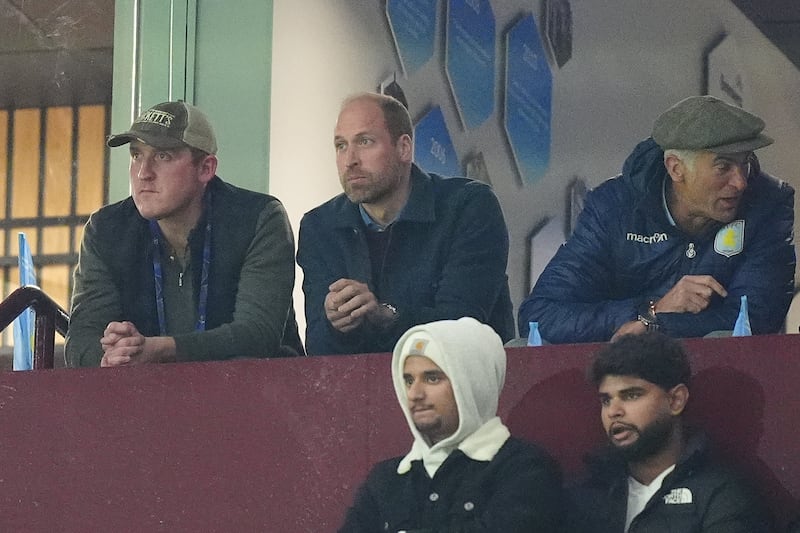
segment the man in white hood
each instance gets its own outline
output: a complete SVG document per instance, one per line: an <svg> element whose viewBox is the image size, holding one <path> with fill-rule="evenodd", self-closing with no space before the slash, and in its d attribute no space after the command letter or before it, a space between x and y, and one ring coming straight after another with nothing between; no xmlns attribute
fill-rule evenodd
<svg viewBox="0 0 800 533"><path fill-rule="evenodd" d="M359 491L340 531L346 533L387 531L424 532L554 532L560 527L562 502L561 477L557 465L542 449L513 437L497 415L498 400L505 380L506 354L499 336L490 327L470 318L429 323L410 328L397 342L392 357L392 376L396 393L414 438L410 452L405 456L387 460L376 465Z"/></svg>

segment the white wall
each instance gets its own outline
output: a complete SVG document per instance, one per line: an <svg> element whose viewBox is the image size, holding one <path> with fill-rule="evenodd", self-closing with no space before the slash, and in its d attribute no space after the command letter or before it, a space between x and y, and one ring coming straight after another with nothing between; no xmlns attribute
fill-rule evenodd
<svg viewBox="0 0 800 533"><path fill-rule="evenodd" d="M592 186L617 173L633 145L648 134L657 114L683 97L703 92L703 51L724 31L735 36L750 80L753 111L767 120L767 133L778 139L775 145L758 152L765 170L800 186L794 155L800 136L800 72L727 0L650 0L571 0L573 19L573 57L562 69L554 68L551 161L549 173L533 186L521 186L509 156L497 112L474 131L461 130L439 61L433 60L408 78L401 78L414 120L431 104L441 104L457 151L462 156L475 148L481 149L506 216L511 240L509 271L512 298L516 308L527 294L526 243L529 232L543 217L561 215L565 209L565 186L576 175ZM332 145L332 132L342 98L356 91L371 90L400 68L384 13L383 2L375 0L274 0L270 167L270 192L284 201L296 232L302 214L340 192ZM540 23L540 1L494 0L493 4L499 43L508 24L530 7ZM302 295L299 277L295 293L297 311L302 315ZM503 61L497 58L498 81Z"/></svg>

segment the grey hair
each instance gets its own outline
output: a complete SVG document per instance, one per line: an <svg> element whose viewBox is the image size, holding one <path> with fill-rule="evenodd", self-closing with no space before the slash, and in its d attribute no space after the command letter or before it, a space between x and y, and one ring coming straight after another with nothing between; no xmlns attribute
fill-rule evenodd
<svg viewBox="0 0 800 533"><path fill-rule="evenodd" d="M664 159L666 163L667 157L672 156L676 157L686 165L690 172L694 172L695 168L696 158L701 152L701 151L694 150L668 149L664 151Z"/></svg>

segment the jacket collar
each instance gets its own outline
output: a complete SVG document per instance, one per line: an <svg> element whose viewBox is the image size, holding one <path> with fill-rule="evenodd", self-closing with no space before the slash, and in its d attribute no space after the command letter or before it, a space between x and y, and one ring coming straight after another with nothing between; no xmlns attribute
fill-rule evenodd
<svg viewBox="0 0 800 533"><path fill-rule="evenodd" d="M602 452L587 458L587 467L591 473L593 478L600 480L604 479L612 485L621 487L626 484L627 466L623 460L608 447ZM685 471L694 469L698 464L702 462L709 449L709 441L705 433L701 431L693 431L687 428L689 434L675 468L668 478L676 475L682 476Z"/></svg>
<svg viewBox="0 0 800 533"><path fill-rule="evenodd" d="M458 443L450 446L438 447L431 447L420 437L416 438L409 453L402 459L397 468L397 473L402 475L410 470L414 461L421 460L429 476L433 478L436 472L452 452L458 449L471 459L477 461L490 462L510 436L510 432L499 417L493 417L474 432Z"/></svg>
<svg viewBox="0 0 800 533"><path fill-rule="evenodd" d="M417 165L412 163L410 178L411 182L411 190L406 204L401 211L396 221L429 222L435 221L435 202L433 181L431 177L420 169ZM334 226L338 228L356 228L364 224L357 204L349 201L344 194L340 194L342 200L338 205L334 214Z"/></svg>
<svg viewBox="0 0 800 533"><path fill-rule="evenodd" d="M666 168L663 161L664 153L651 137L639 142L624 163L622 170L622 176L629 181L639 196L651 196L660 193L662 182L666 174Z"/></svg>
<svg viewBox="0 0 800 533"><path fill-rule="evenodd" d="M431 222L435 221L435 202L432 178L426 173L422 171L419 167L412 163L411 174L411 191L406 205L401 212L399 220L419 222Z"/></svg>

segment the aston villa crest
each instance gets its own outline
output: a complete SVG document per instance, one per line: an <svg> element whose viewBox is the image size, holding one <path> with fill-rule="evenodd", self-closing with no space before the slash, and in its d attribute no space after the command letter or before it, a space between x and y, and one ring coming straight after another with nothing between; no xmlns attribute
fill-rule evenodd
<svg viewBox="0 0 800 533"><path fill-rule="evenodd" d="M714 242L714 250L718 253L724 256L729 257L736 255L742 252L743 248L745 225L745 221L741 219L732 222L722 227L717 233Z"/></svg>

